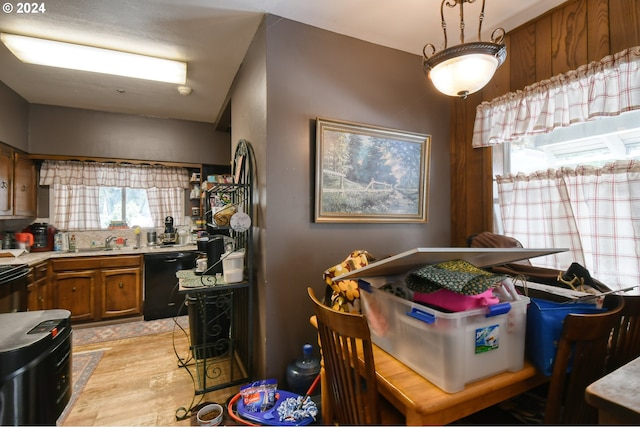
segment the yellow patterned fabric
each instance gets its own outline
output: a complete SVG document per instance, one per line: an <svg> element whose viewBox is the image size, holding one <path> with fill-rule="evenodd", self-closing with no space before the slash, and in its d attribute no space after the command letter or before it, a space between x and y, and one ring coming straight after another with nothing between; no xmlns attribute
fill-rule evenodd
<svg viewBox="0 0 640 427"><path fill-rule="evenodd" d="M376 259L365 250L354 250L344 261L326 270L323 275L325 281L332 291L330 301L325 303L335 310L352 313L360 313L360 295L358 287L357 280L342 280L335 282L331 280L334 278L368 265L372 261Z"/></svg>

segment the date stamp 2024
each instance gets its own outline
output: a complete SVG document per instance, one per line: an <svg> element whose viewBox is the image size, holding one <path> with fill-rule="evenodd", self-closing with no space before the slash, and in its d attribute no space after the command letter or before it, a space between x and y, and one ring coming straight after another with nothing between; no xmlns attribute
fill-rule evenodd
<svg viewBox="0 0 640 427"><path fill-rule="evenodd" d="M46 7L44 2L18 2L16 3L6 2L2 4L2 11L7 14L15 13L16 14L42 14L46 13Z"/></svg>

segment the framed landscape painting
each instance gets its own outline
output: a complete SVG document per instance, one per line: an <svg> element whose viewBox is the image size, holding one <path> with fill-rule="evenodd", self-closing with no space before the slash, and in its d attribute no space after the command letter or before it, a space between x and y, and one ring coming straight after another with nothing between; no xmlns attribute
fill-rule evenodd
<svg viewBox="0 0 640 427"><path fill-rule="evenodd" d="M431 137L427 135L361 124L318 118L316 122L316 155L315 222L427 222L429 161Z"/></svg>

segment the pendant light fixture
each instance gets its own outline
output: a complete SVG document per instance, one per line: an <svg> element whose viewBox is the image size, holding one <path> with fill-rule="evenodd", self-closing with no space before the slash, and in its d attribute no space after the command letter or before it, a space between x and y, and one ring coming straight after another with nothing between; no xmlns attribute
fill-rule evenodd
<svg viewBox="0 0 640 427"><path fill-rule="evenodd" d="M441 7L441 23L444 35L444 49L437 53L434 45L430 43L425 45L423 49L423 70L429 77L436 88L445 95L454 96L465 98L469 95L480 90L490 81L498 67L505 61L507 53L505 44L503 43L505 32L503 28L498 28L493 31L490 42L481 42L481 29L484 16L485 0L483 0L478 25L478 42L464 43L464 3L472 4L477 0L442 0ZM460 6L460 44L452 47L447 47L447 40L446 23L444 17L444 6L452 8Z"/></svg>

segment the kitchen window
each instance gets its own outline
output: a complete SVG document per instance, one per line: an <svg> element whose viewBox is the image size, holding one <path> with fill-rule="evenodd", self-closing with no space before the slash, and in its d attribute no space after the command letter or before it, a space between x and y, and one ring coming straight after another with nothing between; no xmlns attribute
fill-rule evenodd
<svg viewBox="0 0 640 427"><path fill-rule="evenodd" d="M109 227L113 221L125 221L129 227L137 225L141 227L163 227L165 216L172 216L176 224L182 224L185 220L185 192L189 185L189 174L185 168L156 165L137 165L118 163L83 162L75 161L44 161L41 167L40 176L40 185L50 185L52 202L51 207L52 223L61 230L74 231L104 229Z"/></svg>
<svg viewBox="0 0 640 427"><path fill-rule="evenodd" d="M137 226L145 228L151 228L155 226L149 209L149 205L146 190L142 189L111 187L99 187L99 195L100 229L106 229L111 225L115 223L122 222L126 223L129 227Z"/></svg>

